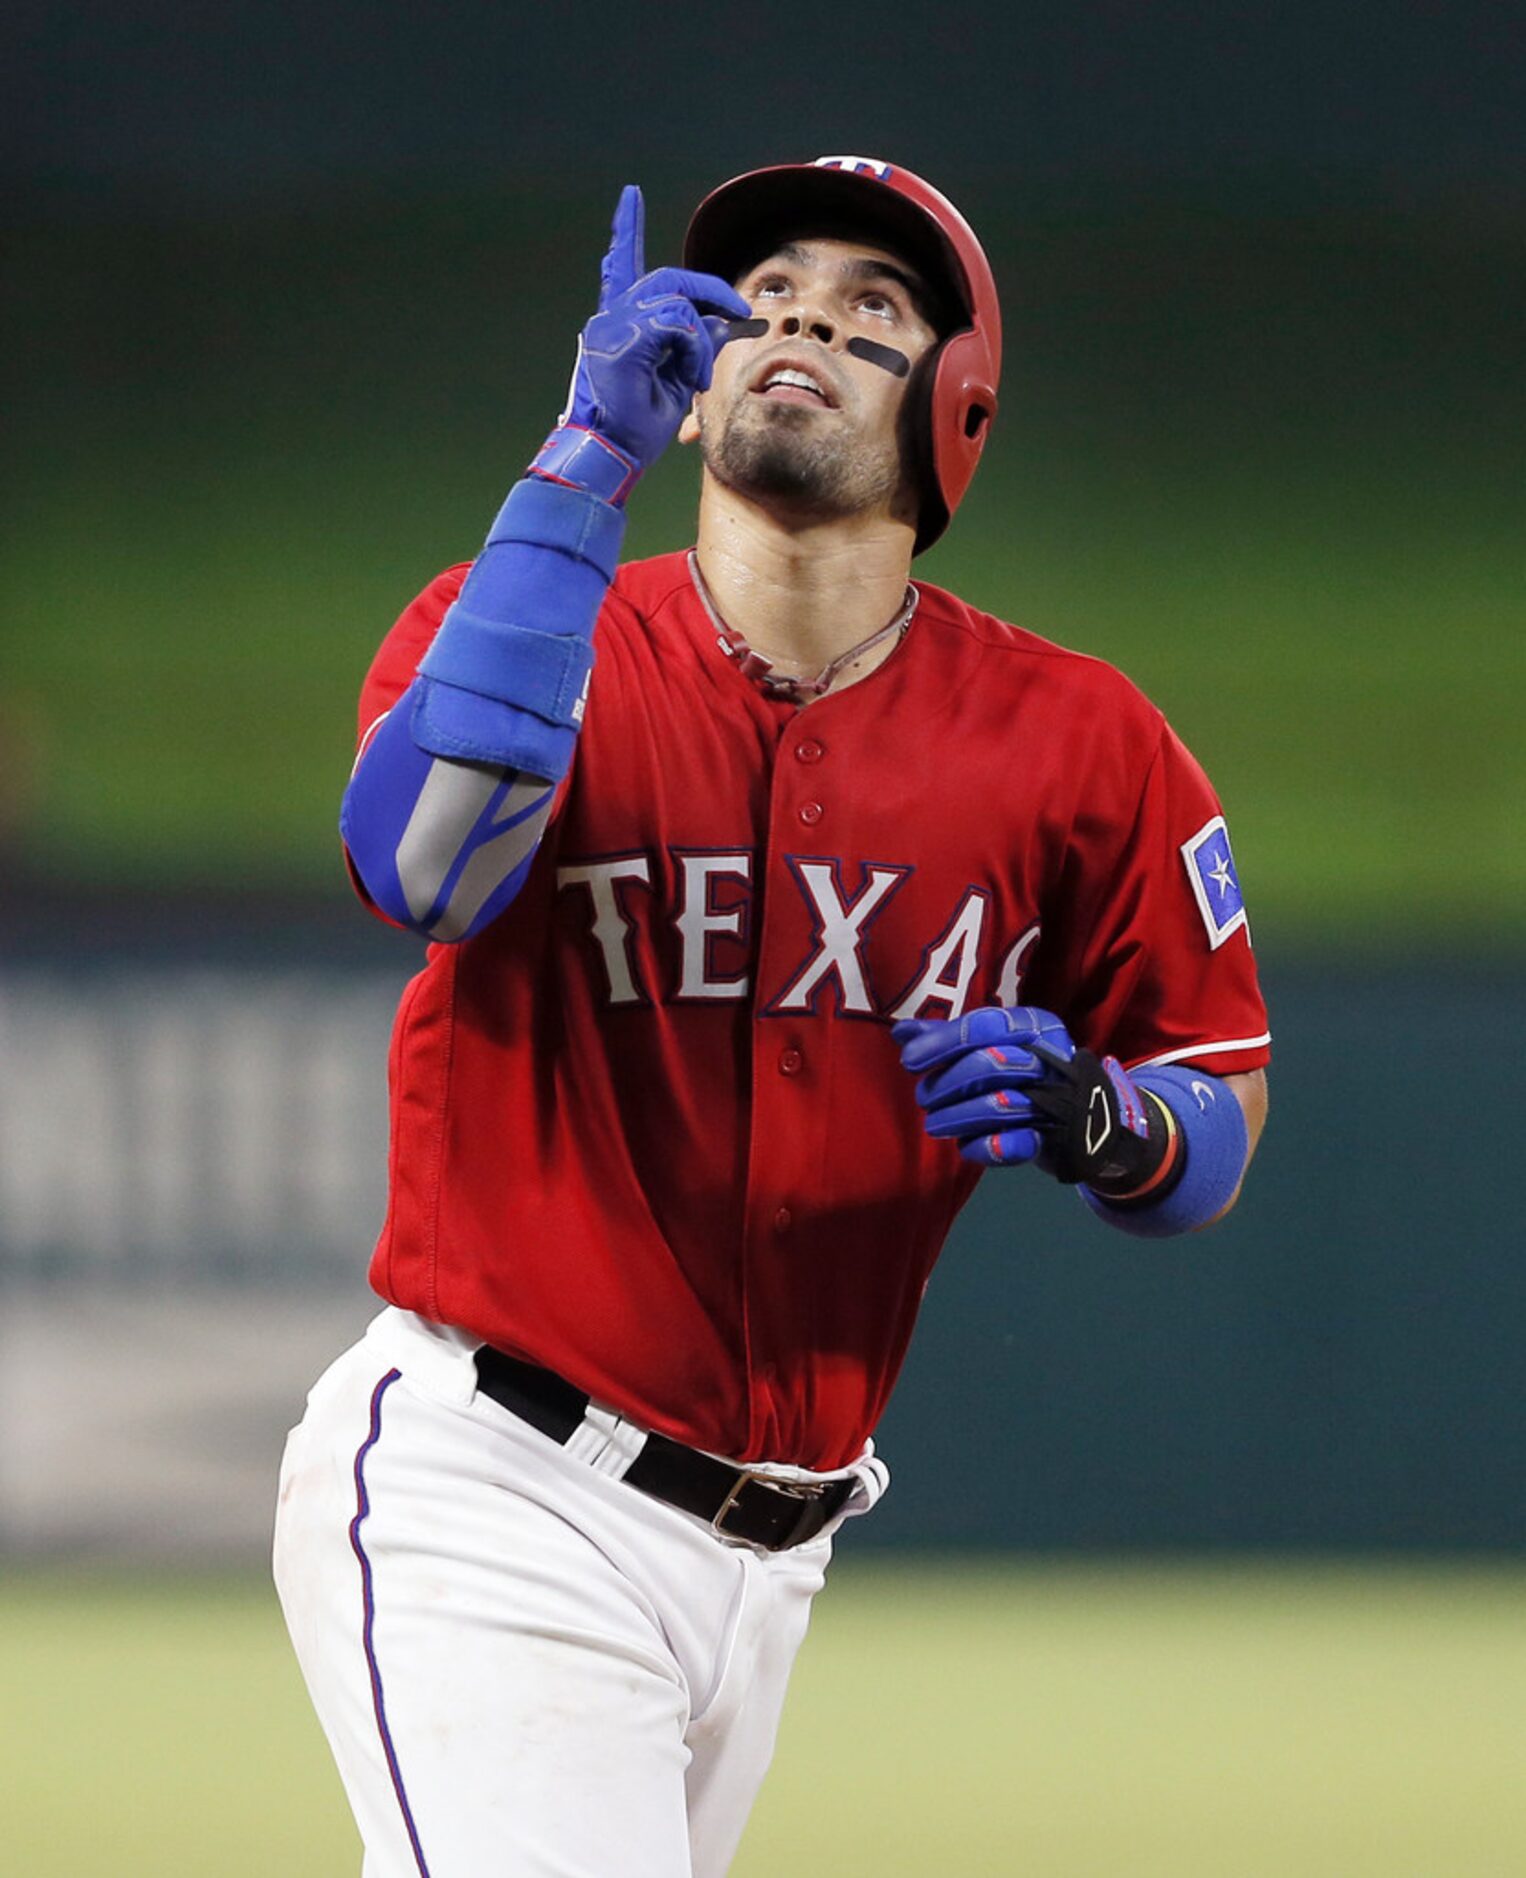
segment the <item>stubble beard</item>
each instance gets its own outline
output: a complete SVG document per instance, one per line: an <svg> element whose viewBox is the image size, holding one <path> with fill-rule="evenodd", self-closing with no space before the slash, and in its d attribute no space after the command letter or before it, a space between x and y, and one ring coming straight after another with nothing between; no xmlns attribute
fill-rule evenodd
<svg viewBox="0 0 1526 1878"><path fill-rule="evenodd" d="M821 422L819 414L807 408L743 400L732 406L718 421L702 423L700 442L705 466L724 486L767 507L776 507L801 518L828 520L866 513L891 504L901 483L900 451L893 441L875 447L851 436L839 422Z"/></svg>

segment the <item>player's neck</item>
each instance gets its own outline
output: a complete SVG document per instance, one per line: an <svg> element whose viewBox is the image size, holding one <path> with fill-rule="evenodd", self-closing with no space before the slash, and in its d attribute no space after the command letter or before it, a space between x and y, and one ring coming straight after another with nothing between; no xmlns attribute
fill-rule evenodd
<svg viewBox="0 0 1526 1878"><path fill-rule="evenodd" d="M882 515L806 526L788 526L707 478L700 508L697 550L700 569L712 601L728 627L778 667L811 676L886 625L902 607L908 582L913 530ZM833 690L863 678L894 651L893 636L844 669Z"/></svg>

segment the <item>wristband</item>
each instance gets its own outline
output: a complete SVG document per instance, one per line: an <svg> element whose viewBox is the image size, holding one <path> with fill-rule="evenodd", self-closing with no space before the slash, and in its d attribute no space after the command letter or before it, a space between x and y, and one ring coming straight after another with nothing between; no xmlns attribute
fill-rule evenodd
<svg viewBox="0 0 1526 1878"><path fill-rule="evenodd" d="M1152 1195L1161 1200L1179 1181L1185 1166L1185 1150L1181 1132L1171 1107L1154 1091L1144 1088L1141 1092L1144 1106L1153 1119L1157 1118L1165 1131L1159 1163L1146 1180L1125 1191L1115 1191L1104 1195L1117 1204L1137 1205Z"/></svg>
<svg viewBox="0 0 1526 1878"><path fill-rule="evenodd" d="M530 466L530 474L550 482L586 492L617 508L624 502L641 473L641 466L597 431L586 426L564 424L553 430Z"/></svg>
<svg viewBox="0 0 1526 1878"><path fill-rule="evenodd" d="M1146 1238L1164 1238L1200 1229L1210 1223L1232 1201L1244 1172L1249 1150L1248 1127L1239 1100L1225 1082L1203 1072L1171 1065L1149 1066L1129 1072L1133 1082L1161 1102L1174 1118L1177 1131L1176 1163L1181 1170L1170 1187L1157 1195L1147 1191L1129 1200L1112 1201L1084 1186L1078 1189L1083 1200L1099 1217L1123 1232Z"/></svg>

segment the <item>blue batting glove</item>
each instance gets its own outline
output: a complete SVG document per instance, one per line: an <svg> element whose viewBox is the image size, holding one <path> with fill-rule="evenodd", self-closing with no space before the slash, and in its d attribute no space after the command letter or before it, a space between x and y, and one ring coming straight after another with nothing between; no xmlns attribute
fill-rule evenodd
<svg viewBox="0 0 1526 1878"><path fill-rule="evenodd" d="M916 1100L928 1112L925 1127L930 1137L955 1139L964 1158L985 1165L1023 1164L1038 1159L1050 1120L1032 1098L1032 1092L1053 1077L1053 1060L1068 1062L1077 1052L1066 1028L1058 1016L1035 1007L980 1007L953 1021L905 1019L891 1029L904 1067L917 1075Z"/></svg>
<svg viewBox="0 0 1526 1878"><path fill-rule="evenodd" d="M729 283L716 276L673 267L645 270L643 201L639 186L624 187L613 220L611 245L602 263L599 308L582 330L565 410L531 470L539 476L586 490L616 504L622 503L639 474L661 454L676 432L696 393L709 387L715 356L732 320L750 318L751 308Z"/></svg>
<svg viewBox="0 0 1526 1878"><path fill-rule="evenodd" d="M905 1067L918 1074L916 1099L927 1112L925 1127L929 1136L956 1140L963 1158L984 1166L1035 1163L1063 1184L1083 1184L1107 1197L1125 1197L1155 1189L1174 1169L1180 1179L1176 1128L1161 1100L1147 1098L1116 1059L1077 1047L1059 1017L1036 1007L983 1007L949 1023L907 1020L892 1029Z"/></svg>

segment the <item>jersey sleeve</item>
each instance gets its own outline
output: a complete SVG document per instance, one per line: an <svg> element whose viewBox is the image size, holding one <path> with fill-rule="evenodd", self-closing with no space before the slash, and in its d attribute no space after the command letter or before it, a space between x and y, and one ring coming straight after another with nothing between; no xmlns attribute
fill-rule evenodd
<svg viewBox="0 0 1526 1878"><path fill-rule="evenodd" d="M1060 934L1074 933L1081 942L1058 972L1044 968L1047 997L1079 1042L1135 1068L1147 1063L1185 1063L1222 1075L1253 1070L1269 1062L1270 1035L1251 945L1249 925L1221 805L1201 767L1166 724L1133 803L1120 803L1118 819L1128 831L1120 850L1097 870L1101 885L1057 908ZM1055 926L1047 919L1041 948Z"/></svg>
<svg viewBox="0 0 1526 1878"><path fill-rule="evenodd" d="M446 612L456 599L471 563L461 563L442 572L413 600L388 633L374 657L361 688L358 711L357 761L380 724L412 682L419 662L434 639Z"/></svg>

